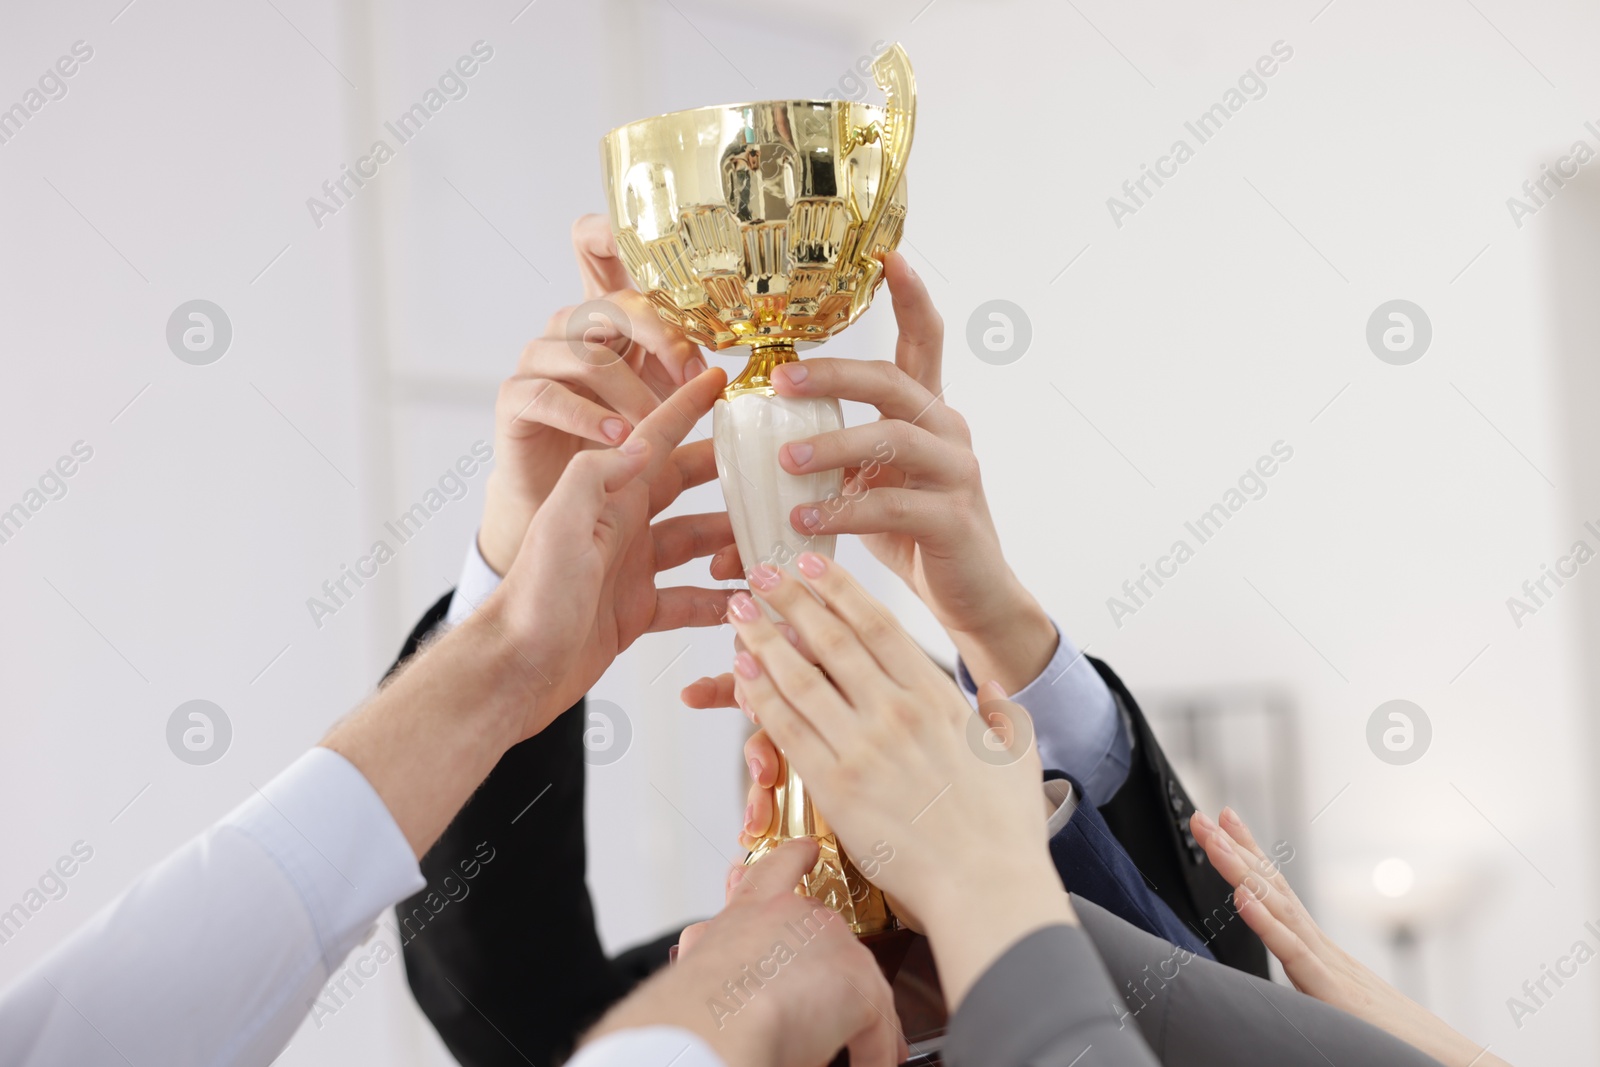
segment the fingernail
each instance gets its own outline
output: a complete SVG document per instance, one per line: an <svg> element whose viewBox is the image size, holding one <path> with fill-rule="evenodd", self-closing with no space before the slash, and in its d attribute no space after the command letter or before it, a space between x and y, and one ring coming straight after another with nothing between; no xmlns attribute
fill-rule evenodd
<svg viewBox="0 0 1600 1067"><path fill-rule="evenodd" d="M812 578L820 577L825 571L827 567L827 561L822 557L814 553L806 552L798 556L797 565L801 572L806 576Z"/></svg>
<svg viewBox="0 0 1600 1067"><path fill-rule="evenodd" d="M776 624L778 629L793 646L799 648L799 635L790 624L780 622Z"/></svg>
<svg viewBox="0 0 1600 1067"><path fill-rule="evenodd" d="M787 445L788 454L792 464L798 467L802 467L808 463L814 454L814 446L801 442L795 442Z"/></svg>
<svg viewBox="0 0 1600 1067"><path fill-rule="evenodd" d="M780 572L769 564L762 563L751 570L749 577L750 584L761 591L769 591L779 584L781 577Z"/></svg>
<svg viewBox="0 0 1600 1067"><path fill-rule="evenodd" d="M752 781L759 783L760 779L760 762L752 757L747 762Z"/></svg>
<svg viewBox="0 0 1600 1067"><path fill-rule="evenodd" d="M707 369L707 365L702 358L697 355L687 360L683 367L683 379L685 383L692 380Z"/></svg>
<svg viewBox="0 0 1600 1067"><path fill-rule="evenodd" d="M641 454L646 450L647 446L645 441L641 440L630 440L621 446L620 450L623 454L632 456Z"/></svg>
<svg viewBox="0 0 1600 1067"><path fill-rule="evenodd" d="M729 611L738 619L745 622L755 621L759 616L759 610L751 597L743 591L738 591L729 599Z"/></svg>
<svg viewBox="0 0 1600 1067"><path fill-rule="evenodd" d="M753 801L747 806L744 818L744 827L747 832L754 833L756 829L754 825L755 809L755 805Z"/></svg>
<svg viewBox="0 0 1600 1067"><path fill-rule="evenodd" d="M1217 828L1215 823L1205 812L1196 810L1195 817L1201 827L1208 831L1213 831Z"/></svg>
<svg viewBox="0 0 1600 1067"><path fill-rule="evenodd" d="M678 959L680 951L680 947L677 943L669 947L669 965L675 964Z"/></svg>
<svg viewBox="0 0 1600 1067"><path fill-rule="evenodd" d="M606 418L601 425L602 434L608 439L613 442L620 440L625 430L625 425L621 419L613 418Z"/></svg>
<svg viewBox="0 0 1600 1067"><path fill-rule="evenodd" d="M808 507L804 507L799 510L799 518L802 525L808 530L818 530L823 525L819 509Z"/></svg>
<svg viewBox="0 0 1600 1067"><path fill-rule="evenodd" d="M1226 834L1217 834L1212 837L1211 842L1218 851L1227 856L1237 856L1230 839Z"/></svg>
<svg viewBox="0 0 1600 1067"><path fill-rule="evenodd" d="M790 384L798 386L807 379L809 372L801 363L789 363L779 368L776 373L784 375Z"/></svg>
<svg viewBox="0 0 1600 1067"><path fill-rule="evenodd" d="M751 723L756 723L756 716L746 700L743 696L738 696L738 703L741 710L746 716Z"/></svg>
<svg viewBox="0 0 1600 1067"><path fill-rule="evenodd" d="M735 658L735 669L744 678L753 680L760 676L760 667L756 659L747 652L740 651Z"/></svg>

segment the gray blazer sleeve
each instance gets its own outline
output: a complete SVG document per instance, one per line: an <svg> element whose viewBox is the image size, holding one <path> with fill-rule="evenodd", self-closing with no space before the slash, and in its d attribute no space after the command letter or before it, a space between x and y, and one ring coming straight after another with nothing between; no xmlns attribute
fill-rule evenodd
<svg viewBox="0 0 1600 1067"><path fill-rule="evenodd" d="M1109 977L1085 932L1073 926L1059 925L1039 929L1012 946L976 981L951 1021L943 1051L944 1063L956 1067L1151 1067L1158 1063L1134 1027L1124 1027L1114 1006L1118 1002Z"/></svg>

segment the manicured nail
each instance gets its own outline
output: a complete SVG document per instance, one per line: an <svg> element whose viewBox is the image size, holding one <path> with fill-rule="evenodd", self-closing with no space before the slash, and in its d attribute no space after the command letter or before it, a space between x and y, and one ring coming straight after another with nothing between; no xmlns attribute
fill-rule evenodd
<svg viewBox="0 0 1600 1067"><path fill-rule="evenodd" d="M685 383L692 380L707 369L706 363L700 356L696 355L687 360L683 367L683 379Z"/></svg>
<svg viewBox="0 0 1600 1067"><path fill-rule="evenodd" d="M735 658L735 669L742 677L752 680L760 676L760 666L756 659L747 652L740 651Z"/></svg>
<svg viewBox="0 0 1600 1067"><path fill-rule="evenodd" d="M1224 832L1213 835L1209 843L1225 856L1236 857L1238 855L1232 844L1231 840Z"/></svg>
<svg viewBox="0 0 1600 1067"><path fill-rule="evenodd" d="M749 576L749 581L752 586L763 591L769 591L777 586L781 579L780 572L769 564L762 563L752 569Z"/></svg>
<svg viewBox="0 0 1600 1067"><path fill-rule="evenodd" d="M641 439L630 440L622 445L620 449L623 454L631 456L639 455L645 451L647 447L647 443Z"/></svg>
<svg viewBox="0 0 1600 1067"><path fill-rule="evenodd" d="M791 463L795 466L802 467L808 463L814 454L814 446L801 442L793 442L786 446Z"/></svg>
<svg viewBox="0 0 1600 1067"><path fill-rule="evenodd" d="M756 829L754 825L755 811L755 805L752 800L747 806L744 818L744 827L747 832L754 833Z"/></svg>
<svg viewBox="0 0 1600 1067"><path fill-rule="evenodd" d="M791 385L799 386L808 378L809 370L800 363L789 363L779 368L776 373L783 375Z"/></svg>
<svg viewBox="0 0 1600 1067"><path fill-rule="evenodd" d="M625 423L619 418L606 418L601 424L602 433L607 439L613 442L620 440L626 429Z"/></svg>
<svg viewBox="0 0 1600 1067"><path fill-rule="evenodd" d="M823 524L819 509L811 507L801 507L799 511L799 519L802 526L811 531L819 530Z"/></svg>
<svg viewBox="0 0 1600 1067"><path fill-rule="evenodd" d="M1217 828L1216 824L1205 812L1196 810L1195 814L1195 818L1199 825L1207 832L1214 832Z"/></svg>
<svg viewBox="0 0 1600 1067"><path fill-rule="evenodd" d="M754 758L750 758L747 762L752 781L758 783L760 782L760 762Z"/></svg>
<svg viewBox="0 0 1600 1067"><path fill-rule="evenodd" d="M789 642L795 647L799 648L799 635L790 624L780 622L776 624L778 629Z"/></svg>
<svg viewBox="0 0 1600 1067"><path fill-rule="evenodd" d="M801 572L806 576L812 578L820 577L827 568L827 561L822 557L812 552L805 552L798 557L797 564Z"/></svg>
<svg viewBox="0 0 1600 1067"><path fill-rule="evenodd" d="M741 710L752 724L757 722L755 714L745 698L740 696L736 699Z"/></svg>
<svg viewBox="0 0 1600 1067"><path fill-rule="evenodd" d="M729 599L729 610L739 621L750 622L755 621L759 616L759 609L749 594L739 590Z"/></svg>
<svg viewBox="0 0 1600 1067"><path fill-rule="evenodd" d="M677 963L680 951L680 947L677 943L669 947L669 966Z"/></svg>

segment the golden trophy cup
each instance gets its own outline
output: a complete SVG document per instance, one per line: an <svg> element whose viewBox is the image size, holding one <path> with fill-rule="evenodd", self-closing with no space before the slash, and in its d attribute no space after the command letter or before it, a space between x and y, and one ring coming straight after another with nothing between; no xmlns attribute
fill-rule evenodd
<svg viewBox="0 0 1600 1067"><path fill-rule="evenodd" d="M622 260L633 280L663 318L712 351L747 347L747 363L714 407L714 437L719 477L745 569L764 563L789 569L803 550L832 557L835 537L802 535L789 522L794 506L839 498L842 472L796 476L780 469L777 452L785 443L844 426L836 398L778 398L769 378L774 368L799 358L797 347L820 344L861 317L882 280L881 256L899 243L906 210L905 172L916 118L913 72L904 50L896 44L876 58L873 74L887 101L880 106L848 101L784 100L706 107L636 121L612 131L601 142L610 217ZM777 785L775 819L750 859L793 837L814 836L822 844L818 864L803 881L803 890L843 916L857 935L877 934L897 925L881 893L860 874L810 800L803 783L786 765Z"/></svg>

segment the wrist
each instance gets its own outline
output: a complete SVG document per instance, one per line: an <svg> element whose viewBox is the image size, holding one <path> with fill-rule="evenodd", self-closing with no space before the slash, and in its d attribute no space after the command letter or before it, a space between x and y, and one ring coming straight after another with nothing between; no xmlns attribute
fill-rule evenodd
<svg viewBox="0 0 1600 1067"><path fill-rule="evenodd" d="M487 483L485 505L477 540L479 553L494 572L502 578L508 573L516 557L534 514L534 508L518 504L503 488L503 483L497 479L498 471L491 474Z"/></svg>
<svg viewBox="0 0 1600 1067"><path fill-rule="evenodd" d="M1037 679L1055 654L1060 637L1048 614L1033 596L1014 577L1008 576L1007 587L995 606L968 626L950 627L948 631L976 686L995 680L1010 694L1014 694Z"/></svg>
<svg viewBox="0 0 1600 1067"><path fill-rule="evenodd" d="M1078 920L1054 870L1029 869L972 882L964 893L957 886L942 894L931 915L922 915L951 1015L975 983L1009 948L1039 929L1055 925L1077 925Z"/></svg>

